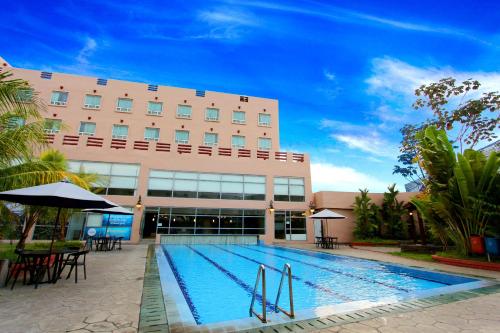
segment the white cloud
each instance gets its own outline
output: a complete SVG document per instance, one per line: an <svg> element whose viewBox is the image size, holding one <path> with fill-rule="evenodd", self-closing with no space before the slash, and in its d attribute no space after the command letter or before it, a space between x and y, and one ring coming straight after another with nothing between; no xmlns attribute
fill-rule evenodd
<svg viewBox="0 0 500 333"><path fill-rule="evenodd" d="M390 182L387 182L349 167L335 165L328 163L311 163L312 188L314 192L319 191L341 191L356 192L360 189L368 188L372 192L384 192Z"/></svg>
<svg viewBox="0 0 500 333"><path fill-rule="evenodd" d="M235 40L239 39L247 32L250 27L255 27L259 25L258 19L252 14L247 11L240 11L224 7L211 10L205 10L198 13L198 21L207 25L208 27L208 31L197 35L188 36L189 39L205 39L228 40Z"/></svg>
<svg viewBox="0 0 500 333"><path fill-rule="evenodd" d="M88 37L84 45L77 55L76 59L79 64L87 65L89 62L88 58L94 53L97 47L97 43L94 38L90 38Z"/></svg>
<svg viewBox="0 0 500 333"><path fill-rule="evenodd" d="M326 69L323 72L323 73L325 77L328 81L333 81L337 78L336 77L335 73L332 72Z"/></svg>

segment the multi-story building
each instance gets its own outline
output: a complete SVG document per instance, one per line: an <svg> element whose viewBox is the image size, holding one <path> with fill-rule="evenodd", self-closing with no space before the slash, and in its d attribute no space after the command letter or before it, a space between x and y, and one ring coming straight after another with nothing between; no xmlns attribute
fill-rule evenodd
<svg viewBox="0 0 500 333"><path fill-rule="evenodd" d="M312 241L315 232L306 217L312 197L309 158L307 154L280 151L278 101L271 99L108 79L47 72L12 67L0 57L0 70L12 72L14 77L28 81L34 92L47 106L43 115L46 119L46 138L50 145L65 154L73 171L82 170L100 175L100 181L96 185L107 198L125 207L134 207L133 219L127 224L126 219L112 218L113 224L129 230L131 240L135 242L147 237L158 237L162 234L226 234L259 235L267 243L282 239ZM87 226L100 227L105 223L99 215L87 218ZM29 89L25 95L31 96Z"/></svg>

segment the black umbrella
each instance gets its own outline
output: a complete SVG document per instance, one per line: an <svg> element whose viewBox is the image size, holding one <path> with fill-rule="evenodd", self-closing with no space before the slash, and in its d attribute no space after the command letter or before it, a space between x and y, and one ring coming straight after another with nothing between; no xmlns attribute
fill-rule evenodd
<svg viewBox="0 0 500 333"><path fill-rule="evenodd" d="M111 214L118 215L133 215L134 213L120 206L109 208L104 209L100 208L95 208L85 209L82 211L86 212L99 213L104 214L108 214L108 219L106 224L105 235L107 237L107 233Z"/></svg>
<svg viewBox="0 0 500 333"><path fill-rule="evenodd" d="M60 182L2 192L0 192L0 200L15 202L26 205L58 207L58 210L55 224L52 235L50 251L52 250L56 229L59 223L59 219L61 208L106 208L117 207L118 205L80 187L65 181Z"/></svg>

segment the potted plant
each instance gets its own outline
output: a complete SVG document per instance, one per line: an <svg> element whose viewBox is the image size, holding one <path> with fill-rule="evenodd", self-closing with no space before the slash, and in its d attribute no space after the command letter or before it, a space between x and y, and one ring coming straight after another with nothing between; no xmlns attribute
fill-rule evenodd
<svg viewBox="0 0 500 333"><path fill-rule="evenodd" d="M470 238L470 249L472 254L482 255L485 254L485 246L484 237L483 237L479 235L471 235Z"/></svg>

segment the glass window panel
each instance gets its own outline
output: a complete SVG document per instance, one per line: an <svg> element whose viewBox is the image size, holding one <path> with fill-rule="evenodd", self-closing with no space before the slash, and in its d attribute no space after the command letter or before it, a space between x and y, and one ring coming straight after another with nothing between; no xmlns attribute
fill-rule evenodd
<svg viewBox="0 0 500 333"><path fill-rule="evenodd" d="M270 150L271 148L271 139L269 138L259 138L258 141L258 149L263 150Z"/></svg>
<svg viewBox="0 0 500 333"><path fill-rule="evenodd" d="M177 130L175 132L175 139L176 143L183 143L185 144L189 142L189 131Z"/></svg>
<svg viewBox="0 0 500 333"><path fill-rule="evenodd" d="M220 191L220 186L221 188L220 182L216 181L200 181L198 185L198 191L201 192L210 192L219 193Z"/></svg>
<svg viewBox="0 0 500 333"><path fill-rule="evenodd" d="M298 185L290 185L290 195L294 195L303 196L304 194L304 186Z"/></svg>
<svg viewBox="0 0 500 333"><path fill-rule="evenodd" d="M185 105L178 105L177 110L177 116L186 118L190 118L192 113L192 109L191 106Z"/></svg>
<svg viewBox="0 0 500 333"><path fill-rule="evenodd" d="M150 170L150 177L165 178L173 178L174 174L173 172L169 171L154 170Z"/></svg>
<svg viewBox="0 0 500 333"><path fill-rule="evenodd" d="M122 98L118 98L117 104L117 108L118 107L125 110L130 110L132 107L132 99Z"/></svg>
<svg viewBox="0 0 500 333"><path fill-rule="evenodd" d="M199 179L202 180L219 180L221 179L221 175L219 174L201 173L199 175Z"/></svg>
<svg viewBox="0 0 500 333"><path fill-rule="evenodd" d="M304 179L302 178L289 178L289 181L291 185L304 185Z"/></svg>
<svg viewBox="0 0 500 333"><path fill-rule="evenodd" d="M247 216L265 216L265 210L244 210L244 215Z"/></svg>
<svg viewBox="0 0 500 333"><path fill-rule="evenodd" d="M33 97L33 89L19 89L17 92L17 99L22 102L28 102L32 101Z"/></svg>
<svg viewBox="0 0 500 333"><path fill-rule="evenodd" d="M274 180L274 184L288 184L288 178L280 177L275 177Z"/></svg>
<svg viewBox="0 0 500 333"><path fill-rule="evenodd" d="M211 146L217 145L218 143L218 134L216 133L205 133L204 138L204 145Z"/></svg>
<svg viewBox="0 0 500 333"><path fill-rule="evenodd" d="M233 111L233 122L238 123L245 123L246 119L246 113L243 111Z"/></svg>
<svg viewBox="0 0 500 333"><path fill-rule="evenodd" d="M171 231L168 233L173 234L194 234L194 228L176 228L172 227L168 230Z"/></svg>
<svg viewBox="0 0 500 333"><path fill-rule="evenodd" d="M232 209L222 208L221 211L221 216L243 216L243 213L244 211L240 209Z"/></svg>
<svg viewBox="0 0 500 333"><path fill-rule="evenodd" d="M249 235L261 235L265 234L265 229L246 229L246 228L242 231L244 231L244 234ZM278 238L277 236L276 238Z"/></svg>
<svg viewBox="0 0 500 333"><path fill-rule="evenodd" d="M68 170L71 172L76 173L80 172L80 170L82 163L78 161L68 161Z"/></svg>
<svg viewBox="0 0 500 333"><path fill-rule="evenodd" d="M170 221L170 228L181 228L179 227L188 228L193 228L195 225L195 217L193 216L179 215L172 214Z"/></svg>
<svg viewBox="0 0 500 333"><path fill-rule="evenodd" d="M218 219L219 213L219 209L203 208L198 208L197 211L197 215L210 215L217 216Z"/></svg>
<svg viewBox="0 0 500 333"><path fill-rule="evenodd" d="M234 135L232 137L232 147L239 148L244 148L245 146L245 138L244 136Z"/></svg>
<svg viewBox="0 0 500 333"><path fill-rule="evenodd" d="M51 104L60 105L65 105L67 102L68 96L68 92L52 92L51 99Z"/></svg>
<svg viewBox="0 0 500 333"><path fill-rule="evenodd" d="M59 133L60 131L62 121L59 119L45 119L44 126L44 131L48 133Z"/></svg>
<svg viewBox="0 0 500 333"><path fill-rule="evenodd" d="M288 195L288 185L274 185L274 194L277 195Z"/></svg>
<svg viewBox="0 0 500 333"><path fill-rule="evenodd" d="M115 188L134 189L135 189L136 183L136 179L137 178L133 177L111 176L110 181L109 187Z"/></svg>
<svg viewBox="0 0 500 333"><path fill-rule="evenodd" d="M265 183L265 176L254 176L244 175L244 180L245 182L258 183Z"/></svg>
<svg viewBox="0 0 500 333"><path fill-rule="evenodd" d="M84 106L90 108L99 108L101 104L101 96L97 95L85 95Z"/></svg>
<svg viewBox="0 0 500 333"><path fill-rule="evenodd" d="M147 195L149 196L156 197L171 197L172 195L172 190L170 189L165 190L161 189L150 189L147 191Z"/></svg>
<svg viewBox="0 0 500 333"><path fill-rule="evenodd" d="M101 175L110 175L111 173L111 163L90 162L82 162L82 166L85 172L91 173L95 173Z"/></svg>
<svg viewBox="0 0 500 333"><path fill-rule="evenodd" d="M271 116L270 114L260 113L259 114L258 121L260 126L261 125L269 126L271 121Z"/></svg>
<svg viewBox="0 0 500 333"><path fill-rule="evenodd" d="M213 121L219 120L219 109L215 108L208 108L206 109L205 118L206 120Z"/></svg>
<svg viewBox="0 0 500 333"><path fill-rule="evenodd" d="M148 189L159 190L171 190L173 187L173 180L169 179L154 178L150 178L148 184Z"/></svg>
<svg viewBox="0 0 500 333"><path fill-rule="evenodd" d="M175 179L197 179L197 173L189 172L176 172L175 175Z"/></svg>
<svg viewBox="0 0 500 333"><path fill-rule="evenodd" d="M163 103L161 102L155 102L149 101L148 104L148 112L155 113L161 113L163 109Z"/></svg>
<svg viewBox="0 0 500 333"><path fill-rule="evenodd" d="M136 176L138 175L139 167L138 165L130 164L112 164L111 174L113 175L130 176Z"/></svg>
<svg viewBox="0 0 500 333"><path fill-rule="evenodd" d="M264 228L265 226L265 217L246 217L245 215L244 222L244 227L245 229L250 228Z"/></svg>
<svg viewBox="0 0 500 333"><path fill-rule="evenodd" d="M96 125L96 123L90 122L81 122L80 125L79 134L82 135L87 135L91 136L95 135Z"/></svg>
<svg viewBox="0 0 500 333"><path fill-rule="evenodd" d="M100 214L89 213L87 217L86 227L101 227L102 225L102 217L104 217Z"/></svg>
<svg viewBox="0 0 500 333"><path fill-rule="evenodd" d="M158 141L159 139L159 133L160 129L158 128L154 128L146 127L145 129L144 138L145 140Z"/></svg>
<svg viewBox="0 0 500 333"><path fill-rule="evenodd" d="M220 220L220 227L223 228L242 228L243 224L243 219L242 217L234 216L222 216Z"/></svg>
<svg viewBox="0 0 500 333"><path fill-rule="evenodd" d="M219 226L219 218L218 213L217 215L209 216L200 216L198 215L196 219L196 227L199 228L218 228Z"/></svg>
<svg viewBox="0 0 500 333"><path fill-rule="evenodd" d="M265 184L249 183L245 183L244 186L244 193L247 194L265 194Z"/></svg>
<svg viewBox="0 0 500 333"><path fill-rule="evenodd" d="M242 182L243 180L243 176L241 175L232 175L225 174L221 175L221 180L226 181L231 181Z"/></svg>
<svg viewBox="0 0 500 333"><path fill-rule="evenodd" d="M243 193L243 183L227 182L221 182L221 192L224 193Z"/></svg>
<svg viewBox="0 0 500 333"><path fill-rule="evenodd" d="M195 208L185 207L181 207L177 208L172 208L171 211L172 215L176 215L174 214L181 215L195 215L196 211L196 209Z"/></svg>
<svg viewBox="0 0 500 333"><path fill-rule="evenodd" d="M128 135L128 126L126 125L113 125L112 133L112 137L115 138L122 139L126 139Z"/></svg>
<svg viewBox="0 0 500 333"><path fill-rule="evenodd" d="M199 228L197 226L196 233L197 234L218 234L218 229Z"/></svg>
<svg viewBox="0 0 500 333"><path fill-rule="evenodd" d="M174 190L179 191L196 191L197 187L197 182L194 180L184 180L176 179L174 183Z"/></svg>

